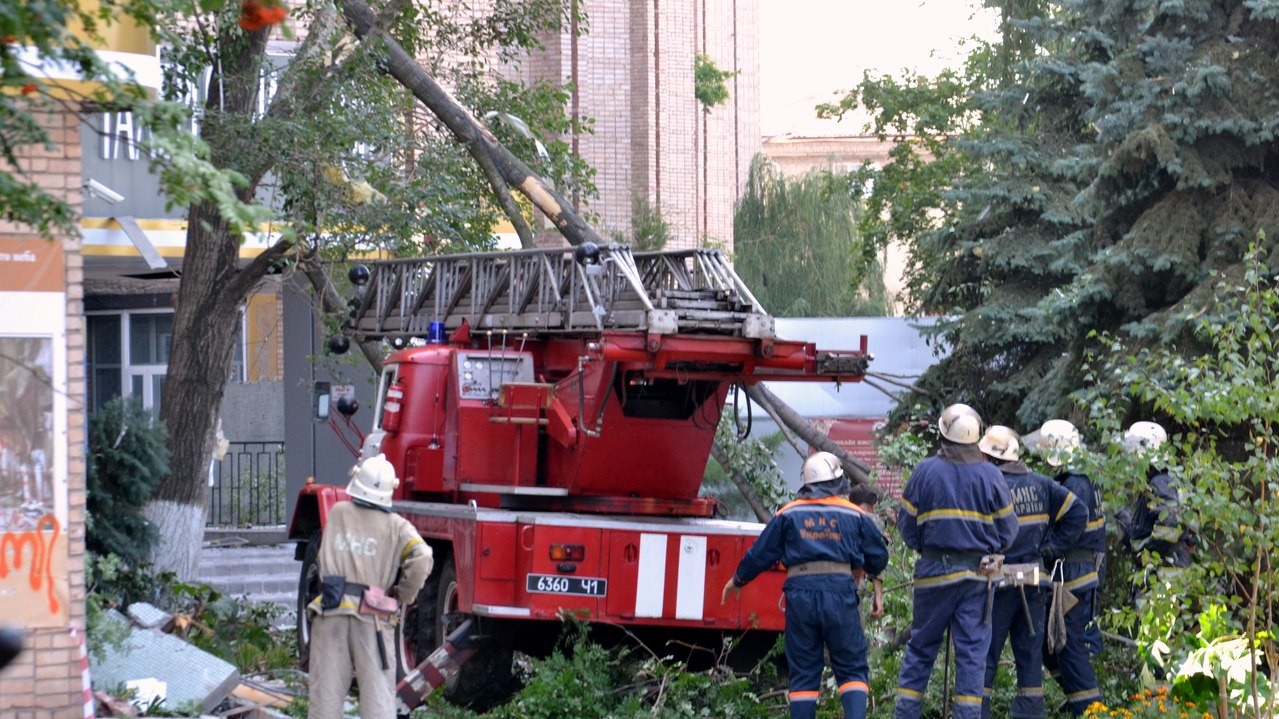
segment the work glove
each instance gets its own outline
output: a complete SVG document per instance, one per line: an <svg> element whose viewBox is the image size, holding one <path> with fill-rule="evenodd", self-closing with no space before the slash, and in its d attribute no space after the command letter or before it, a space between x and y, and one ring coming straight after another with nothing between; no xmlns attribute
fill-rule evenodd
<svg viewBox="0 0 1279 719"><path fill-rule="evenodd" d="M1061 558L1061 557L1056 548L1051 545L1046 544L1040 548L1039 552L1044 565L1050 569L1054 566L1055 562Z"/></svg>

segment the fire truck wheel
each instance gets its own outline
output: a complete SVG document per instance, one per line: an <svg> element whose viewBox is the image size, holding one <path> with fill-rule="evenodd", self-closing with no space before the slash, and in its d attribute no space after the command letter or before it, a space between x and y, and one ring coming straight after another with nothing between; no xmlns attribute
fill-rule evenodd
<svg viewBox="0 0 1279 719"><path fill-rule="evenodd" d="M477 711L484 711L508 699L515 689L512 647L500 637L505 633L488 631L493 625L481 625L481 632L487 635L477 652L461 667L459 672L444 688L446 698L452 703L468 707ZM448 558L439 565L418 596L413 626L408 630L412 637L417 661L422 661L444 641L467 617L458 612L456 569L452 560Z"/></svg>
<svg viewBox="0 0 1279 719"><path fill-rule="evenodd" d="M297 596L297 647L300 666L303 671L309 670L309 648L310 618L306 608L315 597L319 595L320 590L319 583L318 557L322 534L320 530L315 530L309 537L300 572Z"/></svg>

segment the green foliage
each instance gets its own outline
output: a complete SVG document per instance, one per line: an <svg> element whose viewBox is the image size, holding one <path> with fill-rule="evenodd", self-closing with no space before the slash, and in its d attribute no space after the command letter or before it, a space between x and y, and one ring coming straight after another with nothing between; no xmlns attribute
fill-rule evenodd
<svg viewBox="0 0 1279 719"><path fill-rule="evenodd" d="M1136 407L1174 429L1165 458L1181 498L1181 519L1198 536L1192 567L1170 572L1148 553L1141 555L1132 581L1146 590L1132 612L1116 612L1117 623L1134 630L1151 665L1181 668L1185 676L1212 676L1218 698L1247 715L1258 713L1252 702L1266 701L1268 682L1263 672L1241 670L1262 656L1273 657L1277 578L1271 559L1279 531L1269 519L1278 513L1275 479L1279 465L1276 430L1279 405L1274 360L1279 322L1279 284L1256 249L1239 266L1212 279L1212 310L1184 318L1203 351L1190 358L1165 345L1132 349L1114 337L1100 337L1106 360L1086 376L1097 377L1099 388L1080 396L1102 437L1117 436L1121 420ZM1133 467L1133 458L1112 455L1099 461L1110 501L1120 503L1140 490L1145 478L1144 467ZM1123 394L1114 398L1102 387L1121 386ZM1247 683L1243 689L1221 678Z"/></svg>
<svg viewBox="0 0 1279 719"><path fill-rule="evenodd" d="M697 53L695 57L694 78L694 95L705 112L709 113L712 108L721 104L729 98L729 91L725 82L734 77L737 72L720 70L711 58L701 53Z"/></svg>
<svg viewBox="0 0 1279 719"><path fill-rule="evenodd" d="M734 267L766 310L780 316L837 317L855 315L884 315L887 310L882 274L874 247L863 241L857 229L858 203L850 197L847 189L826 174L812 173L796 179L787 178L762 154L752 161L745 190L734 211Z"/></svg>
<svg viewBox="0 0 1279 719"><path fill-rule="evenodd" d="M888 468L900 470L908 475L915 465L927 457L940 442L936 424L920 417L899 424L894 432L887 432L876 437L875 448L880 461ZM916 406L916 412L922 412L923 406Z"/></svg>
<svg viewBox="0 0 1279 719"><path fill-rule="evenodd" d="M1263 229L1272 237L1279 224L1279 186L1267 168L1275 140L1271 119L1279 113L1279 97L1271 92L1279 71L1273 63L1257 64L1279 47L1267 9L1238 0L1224 3L1129 3L1118 0L1079 0L1052 4L1035 0L992 0L983 4L1000 9L1002 37L996 43L976 43L964 68L934 77L868 78L831 113L862 105L876 114L874 129L883 137L902 137L888 166L857 179L875 178L863 220L866 237L877 244L894 238L910 244L909 284L915 309L950 317L938 327L949 352L924 378L925 385L973 393L987 420L1028 428L1072 410L1069 394L1086 384L1081 369L1087 352L1100 349L1090 331L1124 337L1126 351L1175 341L1188 355L1197 351L1189 319L1212 308L1212 272L1239 272L1247 240Z"/></svg>
<svg viewBox="0 0 1279 719"><path fill-rule="evenodd" d="M630 235L620 231L614 231L610 233L612 240L619 244L629 244L635 252L661 251L673 237L673 230L662 213L660 207L649 201L647 197L638 192L633 192L631 202Z"/></svg>
<svg viewBox="0 0 1279 719"><path fill-rule="evenodd" d="M761 719L774 715L785 703L774 689L778 680L767 661L744 673L733 672L718 658L709 670L689 671L684 664L643 647L636 650L603 647L589 640L578 625L569 625L560 648L546 659L529 659L523 688L510 702L485 714L496 719L557 719L561 717L580 717L584 719L638 719L650 717L682 717L693 719L711 716L738 719ZM437 694L428 701L429 715L448 719L471 719L475 713L445 704Z"/></svg>
<svg viewBox="0 0 1279 719"><path fill-rule="evenodd" d="M715 444L727 459L728 467L713 459L708 464L702 490L704 494L717 497L727 505L730 517L753 520L757 519L728 475L733 473L745 479L766 508L773 512L791 498L788 489L774 459L775 450L785 438L780 432L758 440L741 438L736 413L730 409L722 414L716 433Z"/></svg>
<svg viewBox="0 0 1279 719"><path fill-rule="evenodd" d="M19 168L18 157L34 147L51 147L49 137L39 120L39 112L61 109L51 97L49 84L36 76L35 69L19 57L19 49L25 46L34 48L43 58L78 69L86 80L96 80L101 84L91 97L82 98L109 105L136 101L142 95L137 89L113 80L104 63L85 41L94 39L121 19L140 14L141 2L105 3L91 12L79 4L50 0L30 0L0 5L0 219L29 225L45 237L57 232L74 233L78 231L75 212L64 201L41 188L32 177ZM77 25L85 29L86 39L77 38L69 28Z"/></svg>
<svg viewBox="0 0 1279 719"><path fill-rule="evenodd" d="M135 398L114 398L90 418L87 509L91 520L85 537L88 550L100 556L113 556L135 567L144 560L156 540L155 530L141 512L168 471L167 431Z"/></svg>

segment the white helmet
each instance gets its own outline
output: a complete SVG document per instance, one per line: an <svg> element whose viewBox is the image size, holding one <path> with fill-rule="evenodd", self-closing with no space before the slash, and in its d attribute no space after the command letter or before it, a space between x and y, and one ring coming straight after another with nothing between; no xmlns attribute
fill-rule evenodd
<svg viewBox="0 0 1279 719"><path fill-rule="evenodd" d="M1045 455L1045 460L1050 466L1060 467L1068 463L1073 455L1081 446L1080 432L1069 421L1061 419L1052 419L1045 422L1040 429L1040 443Z"/></svg>
<svg viewBox="0 0 1279 719"><path fill-rule="evenodd" d="M392 506L391 495L400 483L394 468L383 453L360 461L351 470L347 492L354 499L358 499L388 509Z"/></svg>
<svg viewBox="0 0 1279 719"><path fill-rule="evenodd" d="M804 461L802 469L802 484L807 485L832 480L842 477L844 473L841 463L834 454L825 451L813 454Z"/></svg>
<svg viewBox="0 0 1279 719"><path fill-rule="evenodd" d="M1168 437L1166 430L1159 424L1151 421L1138 421L1129 427L1124 437L1125 448L1143 455L1151 453L1158 449L1167 441Z"/></svg>
<svg viewBox="0 0 1279 719"><path fill-rule="evenodd" d="M1020 439L1018 434L1010 428L1002 425L994 425L988 428L978 445L982 453L1000 460L1011 462L1017 462L1020 458Z"/></svg>
<svg viewBox="0 0 1279 719"><path fill-rule="evenodd" d="M938 421L938 427L942 437L956 444L965 445L970 445L978 442L981 436L981 418L975 410L966 404L957 403L949 406L944 409Z"/></svg>

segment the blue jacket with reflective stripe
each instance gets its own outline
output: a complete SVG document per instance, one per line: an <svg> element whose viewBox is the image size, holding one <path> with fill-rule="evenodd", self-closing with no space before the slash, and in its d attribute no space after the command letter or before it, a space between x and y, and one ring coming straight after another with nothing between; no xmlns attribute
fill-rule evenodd
<svg viewBox="0 0 1279 719"><path fill-rule="evenodd" d="M1087 523L1084 531L1077 541L1063 548L1067 550L1084 550L1102 554L1106 551L1105 519L1101 493L1087 475L1073 470L1068 470L1056 477L1057 481L1084 503L1088 511Z"/></svg>
<svg viewBox="0 0 1279 719"><path fill-rule="evenodd" d="M1087 523L1088 509L1073 493L1047 476L1030 471L1022 461L1005 463L999 466L1011 494L1018 523L1018 532L1012 547L1005 554L1005 563L1012 564L1038 562L1040 558L1040 547L1048 545L1058 556L1077 542Z"/></svg>
<svg viewBox="0 0 1279 719"><path fill-rule="evenodd" d="M984 555L1005 552L1017 535L1018 525L1009 491L1001 472L985 459L975 445L944 445L936 456L925 459L916 466L904 488L896 524L904 541L912 549ZM921 557L916 563L915 578L946 576L956 580L976 577L972 571Z"/></svg>
<svg viewBox="0 0 1279 719"><path fill-rule="evenodd" d="M863 510L839 495L816 498L799 498L782 507L767 524L762 532L740 561L734 576L735 583L742 587L779 561L787 567L814 561L830 561L848 564L852 569L863 568L869 575L878 575L887 566L888 554L883 535Z"/></svg>

